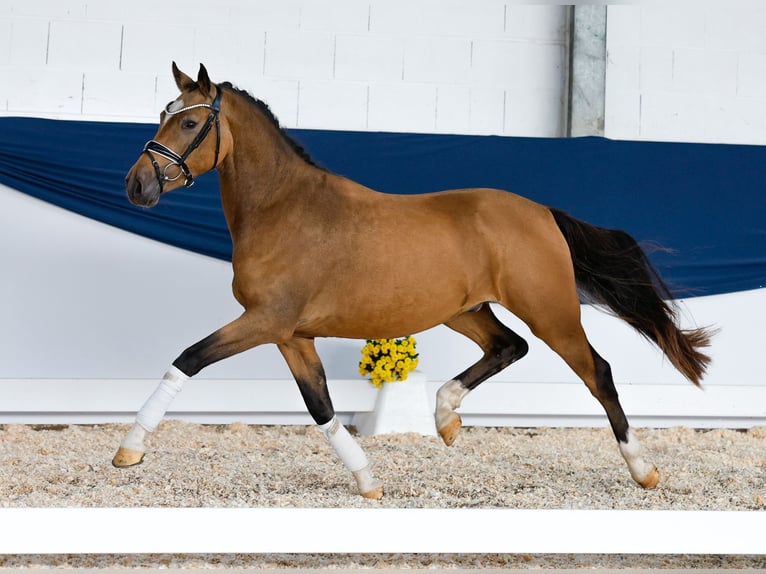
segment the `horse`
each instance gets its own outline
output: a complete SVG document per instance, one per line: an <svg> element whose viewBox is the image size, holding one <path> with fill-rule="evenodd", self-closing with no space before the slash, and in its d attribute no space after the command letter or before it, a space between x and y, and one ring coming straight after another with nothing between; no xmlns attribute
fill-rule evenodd
<svg viewBox="0 0 766 574"><path fill-rule="evenodd" d="M370 339L403 337L442 324L474 341L484 353L477 362L439 388L436 395L435 426L446 445L453 445L463 424L457 411L468 392L527 354L528 342L497 319L490 304L498 304L510 311L565 361L603 407L632 479L646 490L657 486L660 476L655 465L647 461L620 404L609 364L589 343L580 320L582 297L619 317L660 348L674 366L698 387L711 358L699 349L710 345L711 329L681 330L670 291L637 242L627 232L597 227L505 190L472 188L411 195L384 194L322 168L286 133L265 103L228 82L214 84L202 64L195 81L172 63L172 73L181 95L163 109L157 134L147 143L126 176L126 196L135 206L154 207L165 193L193 184L195 176L217 169L223 210L232 241L233 295L244 310L239 317L186 349L177 357L140 410L112 461L117 468L142 463L147 433L154 432L175 396L188 380L210 364L259 345L275 343L289 367L312 418L354 479L362 497L379 499L384 491L359 443L336 417L322 364L314 343L316 337ZM386 239L408 236L407 266L401 264L401 254L386 248Z"/></svg>

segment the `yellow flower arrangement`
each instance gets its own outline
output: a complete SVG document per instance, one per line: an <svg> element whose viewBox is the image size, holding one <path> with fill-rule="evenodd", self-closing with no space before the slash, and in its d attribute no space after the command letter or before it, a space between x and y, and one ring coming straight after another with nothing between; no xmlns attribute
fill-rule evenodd
<svg viewBox="0 0 766 574"><path fill-rule="evenodd" d="M403 381L407 379L409 373L418 366L418 354L416 350L416 340L411 336L399 339L386 339L368 340L361 351L362 355L359 365L359 373L363 376L369 376L372 384L378 388L385 382Z"/></svg>

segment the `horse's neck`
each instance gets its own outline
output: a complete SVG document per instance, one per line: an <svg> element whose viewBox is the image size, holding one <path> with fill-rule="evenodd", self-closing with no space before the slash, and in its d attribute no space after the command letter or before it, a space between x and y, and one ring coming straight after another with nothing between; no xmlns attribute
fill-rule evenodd
<svg viewBox="0 0 766 574"><path fill-rule="evenodd" d="M306 162L294 152L275 126L265 118L251 113L241 122L232 122L233 149L219 170L220 185L223 209L234 241L241 234L257 227L261 228L270 222L281 207L289 206L291 210L299 210L301 204L309 199L306 193L306 182L321 179L322 171Z"/></svg>

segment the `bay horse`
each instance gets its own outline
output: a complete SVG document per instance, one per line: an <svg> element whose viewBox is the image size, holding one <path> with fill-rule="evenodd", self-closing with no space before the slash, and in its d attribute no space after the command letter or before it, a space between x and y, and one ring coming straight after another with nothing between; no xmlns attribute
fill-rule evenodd
<svg viewBox="0 0 766 574"><path fill-rule="evenodd" d="M590 345L580 321L580 294L621 318L658 346L684 376L697 386L711 359L699 350L709 344L711 333L708 329L680 330L669 290L634 239L625 232L599 228L512 193L493 189L463 189L413 195L383 194L316 166L306 152L286 134L266 104L229 83L213 84L203 64L195 81L172 64L172 72L181 95L161 112L159 129L125 177L127 196L135 206L154 207L164 193L192 184L195 176L214 169L219 173L222 204L232 241L233 295L245 310L240 317L180 353L140 411L112 461L119 468L142 462L146 434L154 431L183 384L206 366L258 345L276 343L296 381L311 416L354 478L362 497L381 498L383 491L358 443L336 417L322 364L314 346L315 337L372 339L401 337L443 324L474 341L484 351L481 359L437 390L435 426L446 445L453 444L463 423L456 411L469 391L528 353L527 341L497 320L489 304L498 303L518 317L572 368L603 407L632 478L644 488L654 488L660 479L656 467L645 459L618 400L609 364ZM408 237L407 266L402 265L401 255L384 247L390 239Z"/></svg>

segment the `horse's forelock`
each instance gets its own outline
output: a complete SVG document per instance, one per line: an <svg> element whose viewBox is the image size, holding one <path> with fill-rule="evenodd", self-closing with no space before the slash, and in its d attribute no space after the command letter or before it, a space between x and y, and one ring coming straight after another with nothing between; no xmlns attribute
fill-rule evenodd
<svg viewBox="0 0 766 574"><path fill-rule="evenodd" d="M184 103L182 99L180 97L167 105L166 111L170 113L173 113L179 110L184 107Z"/></svg>

